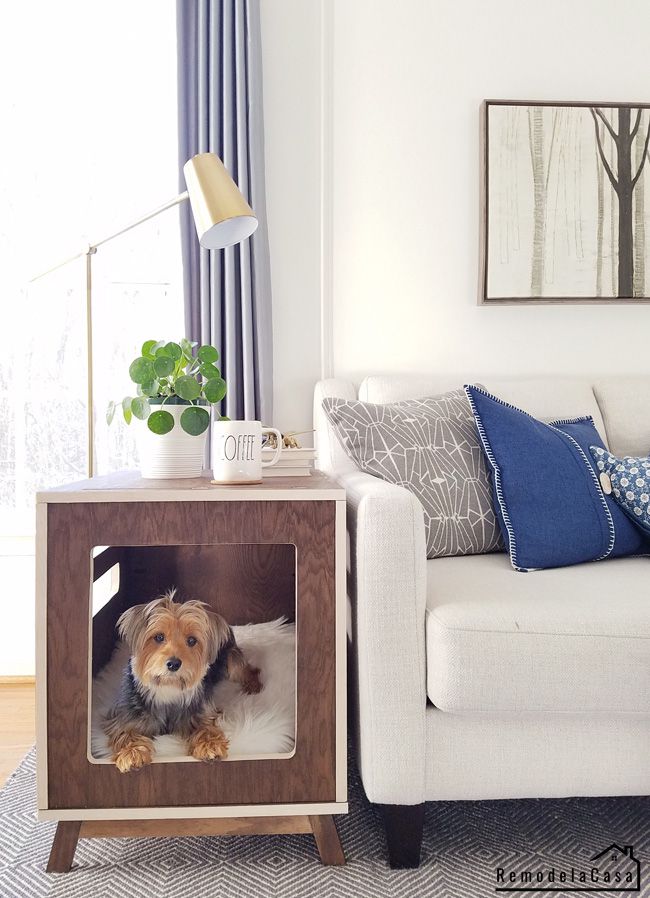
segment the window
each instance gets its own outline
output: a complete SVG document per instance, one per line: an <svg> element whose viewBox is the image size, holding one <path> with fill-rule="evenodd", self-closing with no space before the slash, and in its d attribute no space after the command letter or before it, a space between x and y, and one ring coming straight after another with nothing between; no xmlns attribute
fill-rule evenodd
<svg viewBox="0 0 650 898"><path fill-rule="evenodd" d="M0 172L0 256L2 263L0 382L0 575L3 579L3 601L11 602L22 632L31 634L33 613L33 498L36 490L86 476L85 261L79 259L30 284L29 279L82 249L85 242L100 240L178 193L175 4L147 0L114 0L110 5L74 0L61 4L39 2L13 5L2 10L3 51L0 55L0 75L4 86L0 101L3 126ZM120 420L107 429L104 414L108 398L120 399L134 389L128 378L128 364L146 338L177 339L184 332L178 212L172 210L100 248L93 260L95 410L98 473L135 464L133 433ZM33 671L33 648L11 645L9 636L1 652L0 674L24 674Z"/></svg>

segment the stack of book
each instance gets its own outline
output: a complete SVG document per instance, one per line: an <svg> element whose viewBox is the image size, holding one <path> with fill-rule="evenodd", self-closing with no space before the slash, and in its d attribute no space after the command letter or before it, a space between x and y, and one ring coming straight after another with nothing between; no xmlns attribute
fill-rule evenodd
<svg viewBox="0 0 650 898"><path fill-rule="evenodd" d="M314 448L282 448L279 460L275 465L263 468L263 477L284 477L309 476L313 468L316 452ZM275 455L275 450L262 448L262 461L270 461Z"/></svg>

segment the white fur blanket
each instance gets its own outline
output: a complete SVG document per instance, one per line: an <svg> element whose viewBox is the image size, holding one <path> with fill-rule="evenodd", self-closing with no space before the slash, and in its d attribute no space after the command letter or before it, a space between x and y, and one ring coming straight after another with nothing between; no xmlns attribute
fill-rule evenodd
<svg viewBox="0 0 650 898"><path fill-rule="evenodd" d="M244 695L237 684L224 680L217 685L214 694L216 703L224 711L223 728L230 741L229 759L274 754L288 754L293 751L295 740L295 695L296 689L295 626L280 619L272 622L233 627L236 640L251 664L260 668L263 690L257 695ZM104 717L118 695L122 673L129 657L127 645L118 642L110 660L93 681L91 746L94 759L110 758L110 752L102 725ZM171 734L154 739L158 761L187 756L184 742Z"/></svg>

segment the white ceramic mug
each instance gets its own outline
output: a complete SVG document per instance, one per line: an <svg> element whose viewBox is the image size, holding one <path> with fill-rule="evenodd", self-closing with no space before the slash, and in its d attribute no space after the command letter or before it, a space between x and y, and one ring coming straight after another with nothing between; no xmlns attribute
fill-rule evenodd
<svg viewBox="0 0 650 898"><path fill-rule="evenodd" d="M276 428L263 427L260 421L219 421L214 423L212 434L212 468L214 481L221 483L260 483L262 479L262 468L274 465L279 460L282 447L282 435ZM275 433L277 440L277 448L273 459L269 461L262 461L262 437L263 433Z"/></svg>

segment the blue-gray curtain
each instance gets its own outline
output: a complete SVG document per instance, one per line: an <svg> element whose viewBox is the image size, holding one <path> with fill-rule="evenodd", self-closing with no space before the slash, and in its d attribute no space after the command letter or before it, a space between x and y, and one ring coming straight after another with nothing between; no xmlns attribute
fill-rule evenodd
<svg viewBox="0 0 650 898"><path fill-rule="evenodd" d="M180 188L185 191L182 164L198 152L216 152L259 218L259 228L249 240L224 250L210 251L200 248L188 202L181 205L181 219L186 335L190 339L215 345L221 353L221 369L229 389L220 411L233 419L261 420L272 424L272 333L270 272L265 201L260 20L259 0L177 0Z"/></svg>

